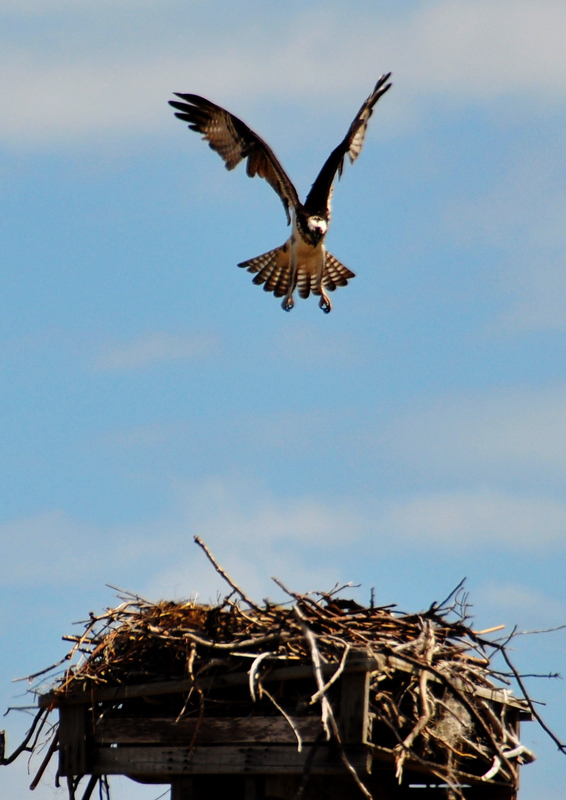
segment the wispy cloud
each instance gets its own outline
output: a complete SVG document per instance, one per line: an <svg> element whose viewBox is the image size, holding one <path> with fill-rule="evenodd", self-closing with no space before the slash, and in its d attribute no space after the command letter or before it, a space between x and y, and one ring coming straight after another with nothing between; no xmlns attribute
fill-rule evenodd
<svg viewBox="0 0 566 800"><path fill-rule="evenodd" d="M87 580L92 583L116 582L123 586L153 596L186 596L197 591L204 601L227 588L192 540L197 534L206 541L229 571L256 597L274 593L271 577L275 568L278 576L298 588L302 584L329 587L338 579L339 569L326 563L313 566L308 552L313 547L336 548L355 515L337 502L330 506L322 500L310 497L280 498L257 484L238 480L217 478L191 484L179 483L176 488L177 503L163 517L150 523L102 526L83 522L58 509L3 523L0 527L0 540L14 543L0 565L0 585L75 585Z"/></svg>
<svg viewBox="0 0 566 800"><path fill-rule="evenodd" d="M536 389L517 388L447 396L402 411L384 435L391 457L412 470L436 477L440 475L462 481L490 480L498 483L528 477L531 482L538 476L562 482L566 468L566 385L558 385Z"/></svg>
<svg viewBox="0 0 566 800"><path fill-rule="evenodd" d="M442 492L410 497L403 501L389 504L380 522L381 528L406 541L465 548L483 543L496 548L514 548L518 550L527 550L544 555L542 548L555 544L566 545L566 504L547 497L528 497L487 490Z"/></svg>
<svg viewBox="0 0 566 800"><path fill-rule="evenodd" d="M97 371L119 371L136 370L150 368L159 364L176 362L212 354L218 350L218 342L214 337L202 335L179 335L162 332L155 332L146 334L130 342L116 346L109 346L97 356L93 364L93 369Z"/></svg>
<svg viewBox="0 0 566 800"><path fill-rule="evenodd" d="M341 578L340 557L348 557L353 546L370 556L378 550L383 554L405 553L408 546L415 553L475 551L479 543L498 550L511 550L542 558L566 544L566 504L550 498L507 494L489 490L412 494L396 500L377 501L366 496L323 497L306 493L283 497L255 482L223 477L190 483L179 482L174 489L175 502L156 520L137 524L100 526L75 519L59 509L0 524L0 539L13 542L0 564L0 582L6 585L75 585L85 580L96 583L113 582L153 596L186 596L195 590L208 597L225 588L191 540L201 535L235 579L241 579L256 597L274 593L270 578L274 573L292 586L327 587Z"/></svg>
<svg viewBox="0 0 566 800"><path fill-rule="evenodd" d="M80 581L89 570L98 571L105 558L102 543L106 537L105 533L96 525L74 519L61 510L51 510L0 524L0 541L12 543L0 565L0 582L4 585L33 585Z"/></svg>
<svg viewBox="0 0 566 800"><path fill-rule="evenodd" d="M478 197L462 200L453 200L446 216L447 231L458 243L468 247L481 242L481 248L490 247L495 276L492 288L505 293L509 299L507 306L491 326L492 330L512 332L559 329L566 327L566 307L562 300L566 293L566 229L563 222L566 217L566 182L564 178L566 163L561 135L544 132L544 143L516 145L505 166L493 171L492 186Z"/></svg>
<svg viewBox="0 0 566 800"><path fill-rule="evenodd" d="M544 590L518 582L490 582L474 590L474 600L479 606L489 609L493 619L495 615L510 626L516 624L519 631L536 630L560 626L566 623L566 603L546 594ZM552 632L558 639L549 643L558 645L566 640L566 630ZM526 641L520 642L525 647Z"/></svg>
<svg viewBox="0 0 566 800"><path fill-rule="evenodd" d="M255 26L249 26L245 13L234 17L230 26L216 24L216 17L222 14L222 4L193 4L182 13L177 7L174 25L150 24L151 4L144 4L144 14L125 14L130 4L104 4L97 15L90 4L71 4L67 42L73 42L73 50L59 46L66 16L60 16L56 42L48 30L42 45L29 45L24 26L21 43L6 46L0 59L5 87L0 131L3 138L14 143L58 141L95 136L104 131L121 132L155 131L169 124L164 103L168 90L192 90L211 94L228 105L231 97L256 102L275 95L284 102L345 104L375 78L378 70L393 69L400 89L383 116L382 128L425 111L432 97L454 106L483 103L514 95L525 101L526 94L548 105L566 99L566 63L564 59L562 30L566 29L566 7L556 0L441 0L425 4L408 5L390 14L324 4L324 19L320 8L292 9L277 27L277 47L273 46L273 19L263 18L254 5ZM88 18L88 35L75 27L82 9ZM344 69L344 64L355 62L356 70ZM138 38L130 35L140 27ZM147 41L149 28L155 35ZM43 3L37 9L46 14ZM180 87L179 80L191 83Z"/></svg>

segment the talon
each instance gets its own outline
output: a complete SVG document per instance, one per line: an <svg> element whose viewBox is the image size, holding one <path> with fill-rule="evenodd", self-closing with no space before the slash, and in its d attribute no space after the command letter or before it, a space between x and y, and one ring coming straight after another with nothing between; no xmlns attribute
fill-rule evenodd
<svg viewBox="0 0 566 800"><path fill-rule="evenodd" d="M324 313L326 314L330 313L331 309L332 309L332 305L329 299L322 296L319 302L319 306Z"/></svg>
<svg viewBox="0 0 566 800"><path fill-rule="evenodd" d="M294 307L294 302L292 297L286 297L282 302L282 309L288 312Z"/></svg>

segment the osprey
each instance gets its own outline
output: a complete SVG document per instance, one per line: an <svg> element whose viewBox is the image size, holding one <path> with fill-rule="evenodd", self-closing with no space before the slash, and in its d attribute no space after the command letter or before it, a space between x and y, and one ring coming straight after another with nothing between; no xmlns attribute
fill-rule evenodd
<svg viewBox="0 0 566 800"><path fill-rule="evenodd" d="M334 178L342 174L346 153L352 164L361 151L369 119L378 100L391 86L388 73L379 78L373 91L359 110L342 142L333 150L320 171L304 203L300 202L296 189L270 147L242 121L224 109L198 95L174 93L185 102L169 101L170 105L177 109L175 116L189 123L189 128L200 133L212 149L219 153L229 171L233 169L243 160L247 158L247 175L251 177L258 175L266 180L280 197L286 212L288 225L292 223L292 234L283 245L237 265L255 274L253 282L278 297L283 297L282 308L289 312L294 306L293 294L296 288L301 298L307 298L311 292L320 297L319 306L327 314L333 306L326 292L345 285L356 275L325 250L324 242L330 219L330 203Z"/></svg>

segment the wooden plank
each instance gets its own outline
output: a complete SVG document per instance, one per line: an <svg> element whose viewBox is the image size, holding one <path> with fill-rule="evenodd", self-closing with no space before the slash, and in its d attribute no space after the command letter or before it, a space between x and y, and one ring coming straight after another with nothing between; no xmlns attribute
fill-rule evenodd
<svg viewBox="0 0 566 800"><path fill-rule="evenodd" d="M59 771L62 776L72 776L83 775L88 772L86 722L84 706L72 706L59 709Z"/></svg>
<svg viewBox="0 0 566 800"><path fill-rule="evenodd" d="M177 722L172 719L140 718L103 718L95 725L94 740L97 745L116 744L192 745L196 730L195 744L250 743L267 743L296 744L296 737L287 720L280 716L259 716L248 718L233 717L223 718L182 719ZM322 728L320 717L294 718L294 722L305 744L314 742Z"/></svg>
<svg viewBox="0 0 566 800"><path fill-rule="evenodd" d="M91 704L92 702L121 700L187 692L196 684L189 679L112 687L97 688L84 692L72 692L62 695L52 692L39 696L37 704L41 707L53 706L60 707L75 704ZM344 673L363 672L382 672L386 670L396 670L410 674L420 672L419 668L397 657L377 654L375 658L362 658L351 661ZM196 685L205 691L245 685L249 682L248 671L197 679ZM307 664L273 669L262 676L262 681L266 682L309 678L313 676L312 667ZM523 719L530 718L526 704L518 698L510 697L508 693L501 690L478 687L473 691L477 695L501 705L507 705L521 709ZM330 677L340 665L336 661L322 665L323 676ZM438 678L431 674L430 680L438 683Z"/></svg>
<svg viewBox="0 0 566 800"><path fill-rule="evenodd" d="M188 679L99 688L84 692L70 692L59 697L55 691L40 696L38 701L39 707L66 705L70 704L117 700L188 692L195 685L205 691L247 685L249 681L249 673L245 671L201 678L194 682ZM284 680L303 679L314 678L312 665L298 665L291 667L278 668L262 676L262 681L269 682ZM330 677L338 667L338 662L322 665L323 675ZM364 659L363 663L352 665L349 669L367 670L368 659Z"/></svg>
<svg viewBox="0 0 566 800"><path fill-rule="evenodd" d="M99 748L94 751L92 774L104 775L121 774L134 777L139 774L144 776L159 775L163 782L168 782L168 776L208 774L302 774L309 747L298 753L297 747L285 745L271 746L204 746L193 749L186 747L109 747ZM344 774L345 768L333 748L323 745L318 747L313 760L311 774ZM367 748L348 748L347 753L350 761L361 774L367 774L370 763Z"/></svg>

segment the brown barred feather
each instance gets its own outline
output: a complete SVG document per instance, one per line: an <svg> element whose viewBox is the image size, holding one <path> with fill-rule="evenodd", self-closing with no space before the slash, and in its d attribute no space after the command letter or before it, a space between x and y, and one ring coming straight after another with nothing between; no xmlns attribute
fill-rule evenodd
<svg viewBox="0 0 566 800"><path fill-rule="evenodd" d="M252 282L257 285L264 284L263 289L268 292L273 292L277 298L286 294L290 278L289 269L289 256L287 243L252 259L238 264L239 267L247 269L250 273L257 273Z"/></svg>
<svg viewBox="0 0 566 800"><path fill-rule="evenodd" d="M283 276L286 274L286 270L288 269L288 265L279 265L272 270L265 283L264 290L270 292L276 290ZM285 280L285 289L286 291L287 280Z"/></svg>
<svg viewBox="0 0 566 800"><path fill-rule="evenodd" d="M279 196L285 209L288 223L291 223L290 208L295 208L300 204L296 190L280 163L268 145L242 121L226 110L204 98L193 94L175 93L183 102L169 101L170 105L177 110L175 116L188 123L190 129L199 133L208 141L210 147L221 156L227 169L232 170L243 160L247 159L246 171L248 176L253 177L257 175L267 181Z"/></svg>
<svg viewBox="0 0 566 800"><path fill-rule="evenodd" d="M260 285L272 278L274 271L277 271L277 260L274 258L267 263L257 274L253 280L253 284Z"/></svg>
<svg viewBox="0 0 566 800"><path fill-rule="evenodd" d="M322 280L323 286L333 292L336 286L343 286L347 285L348 281L356 275L327 251L326 253L325 266Z"/></svg>
<svg viewBox="0 0 566 800"><path fill-rule="evenodd" d="M290 272L288 260L285 266L281 270L273 289L273 293L275 297L283 297L287 292L289 286L290 280Z"/></svg>
<svg viewBox="0 0 566 800"><path fill-rule="evenodd" d="M238 267L247 269L250 273L254 273L258 272L272 263L276 263L278 253L281 248L276 248L261 255L246 261L238 263Z"/></svg>
<svg viewBox="0 0 566 800"><path fill-rule="evenodd" d="M315 287L311 285L311 274L304 270L299 268L297 279L297 286L298 292L300 297L304 299L308 298L312 289Z"/></svg>

